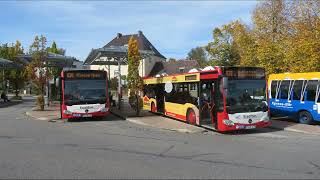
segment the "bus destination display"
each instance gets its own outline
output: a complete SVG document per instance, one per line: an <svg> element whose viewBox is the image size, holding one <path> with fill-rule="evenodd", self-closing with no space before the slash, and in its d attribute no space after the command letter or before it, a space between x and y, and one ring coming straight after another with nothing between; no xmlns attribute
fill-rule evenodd
<svg viewBox="0 0 320 180"><path fill-rule="evenodd" d="M70 79L103 79L103 73L91 72L66 72L65 74L65 78Z"/></svg>
<svg viewBox="0 0 320 180"><path fill-rule="evenodd" d="M263 69L257 68L229 68L231 69L226 69L225 72L226 76L230 78L231 79L264 79L265 77L265 73Z"/></svg>

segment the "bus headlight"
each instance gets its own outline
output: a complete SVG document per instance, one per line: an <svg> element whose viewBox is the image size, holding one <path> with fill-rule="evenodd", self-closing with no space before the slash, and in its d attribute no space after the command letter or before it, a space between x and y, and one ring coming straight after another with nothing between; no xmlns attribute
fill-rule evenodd
<svg viewBox="0 0 320 180"><path fill-rule="evenodd" d="M109 110L109 108L103 108L99 111L104 112L108 112Z"/></svg>
<svg viewBox="0 0 320 180"><path fill-rule="evenodd" d="M73 114L72 113L72 112L68 110L64 110L64 112L62 113L69 115Z"/></svg>
<svg viewBox="0 0 320 180"><path fill-rule="evenodd" d="M234 122L230 120L225 119L224 121L223 119L223 123L228 126L233 126L234 124Z"/></svg>

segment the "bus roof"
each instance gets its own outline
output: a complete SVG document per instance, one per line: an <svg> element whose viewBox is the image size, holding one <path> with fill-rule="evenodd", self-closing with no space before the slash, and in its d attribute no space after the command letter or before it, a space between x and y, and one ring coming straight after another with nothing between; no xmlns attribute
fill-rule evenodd
<svg viewBox="0 0 320 180"><path fill-rule="evenodd" d="M292 80L304 79L307 80L316 79L320 79L320 72L309 72L305 73L288 73L274 74L270 74L268 79L270 80L268 81L275 80L287 80L285 79Z"/></svg>
<svg viewBox="0 0 320 180"><path fill-rule="evenodd" d="M182 82L196 82L200 80L200 72L195 72L191 73L187 73L175 74L166 76L156 77L145 77L144 79L144 83L147 84L159 84L169 82L175 83Z"/></svg>

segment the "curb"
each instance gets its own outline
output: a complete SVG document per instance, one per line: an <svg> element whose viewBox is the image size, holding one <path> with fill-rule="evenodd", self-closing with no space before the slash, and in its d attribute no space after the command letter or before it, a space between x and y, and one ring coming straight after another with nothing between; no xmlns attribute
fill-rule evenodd
<svg viewBox="0 0 320 180"><path fill-rule="evenodd" d="M32 118L33 120L46 121L51 122L55 122L59 119L51 119L53 118L49 119L51 118L41 117L36 117L30 114L32 113L29 112L27 112L25 113L27 117Z"/></svg>

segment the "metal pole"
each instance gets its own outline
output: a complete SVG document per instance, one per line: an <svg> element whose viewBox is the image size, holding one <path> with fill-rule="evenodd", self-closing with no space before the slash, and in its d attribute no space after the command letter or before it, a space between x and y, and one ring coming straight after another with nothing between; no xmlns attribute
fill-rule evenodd
<svg viewBox="0 0 320 180"><path fill-rule="evenodd" d="M3 64L2 74L3 76L3 91L5 91L5 83L6 85L5 79L4 66Z"/></svg>
<svg viewBox="0 0 320 180"><path fill-rule="evenodd" d="M120 58L116 60L118 60L118 108L120 111L121 103L121 67Z"/></svg>

